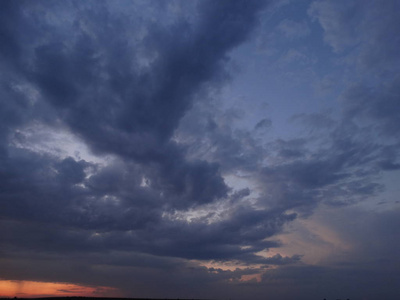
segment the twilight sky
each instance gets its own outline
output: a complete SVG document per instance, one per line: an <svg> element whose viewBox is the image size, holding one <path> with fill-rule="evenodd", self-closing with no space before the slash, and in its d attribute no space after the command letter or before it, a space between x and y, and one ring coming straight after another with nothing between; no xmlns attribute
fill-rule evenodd
<svg viewBox="0 0 400 300"><path fill-rule="evenodd" d="M62 295L186 298L296 300L349 298L353 300L400 298L400 187L400 0L228 0L40 1L0 1L0 296L39 296Z"/></svg>

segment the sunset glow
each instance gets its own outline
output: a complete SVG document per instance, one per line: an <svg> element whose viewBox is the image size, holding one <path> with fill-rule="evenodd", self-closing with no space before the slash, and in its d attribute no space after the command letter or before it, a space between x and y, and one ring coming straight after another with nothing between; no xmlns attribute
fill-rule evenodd
<svg viewBox="0 0 400 300"><path fill-rule="evenodd" d="M25 281L0 280L0 297L39 297L62 296L89 296L106 297L104 296L114 297L119 295L118 290L113 288L100 286L96 287L91 287L80 285L64 283L47 282Z"/></svg>

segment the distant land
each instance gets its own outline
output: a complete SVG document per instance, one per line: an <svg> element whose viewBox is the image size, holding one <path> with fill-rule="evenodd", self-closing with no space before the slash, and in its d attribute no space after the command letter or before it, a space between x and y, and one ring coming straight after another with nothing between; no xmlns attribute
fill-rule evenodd
<svg viewBox="0 0 400 300"><path fill-rule="evenodd" d="M210 299L188 298L134 298L112 297L87 297L75 296L71 296L69 297L32 297L27 298L15 297L0 297L0 299L9 299L28 300L212 300Z"/></svg>

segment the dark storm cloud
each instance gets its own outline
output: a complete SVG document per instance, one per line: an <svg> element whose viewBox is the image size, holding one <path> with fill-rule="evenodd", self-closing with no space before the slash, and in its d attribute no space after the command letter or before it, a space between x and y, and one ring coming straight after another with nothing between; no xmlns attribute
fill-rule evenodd
<svg viewBox="0 0 400 300"><path fill-rule="evenodd" d="M191 107L194 94L200 90L202 86L220 73L225 53L245 39L254 23L254 15L263 2L257 1L245 4L239 1L231 5L224 2L212 3L203 2L204 9L200 10L200 24L192 26L185 21L178 21L170 28L161 28L154 24L148 27L149 33L143 41L156 58L150 62L150 67L144 70L136 67L139 62L132 62L132 48L126 47L129 25L128 20L117 20L104 8L94 12L78 12L79 21L90 28L95 38L82 30L70 39L67 46L60 39L60 33L56 32L42 45L34 49L35 55L32 60L33 70L29 75L39 88L48 102L57 108L58 115L96 151L116 154L142 162L151 162L158 165L160 185L183 197L185 201L204 203L226 195L227 188L219 174L217 165L211 165L206 162L190 163L185 160L183 150L168 141L184 113ZM106 23L112 25L107 27L97 25ZM220 19L222 10L225 19Z"/></svg>
<svg viewBox="0 0 400 300"><path fill-rule="evenodd" d="M130 31L142 29L130 18L111 14L107 2L89 3L68 2L66 16L71 19L62 24L53 21L58 17L59 4L53 2L21 3L19 7L10 6L16 18L6 17L4 37L6 45L11 43L11 47L25 50L26 56L14 56L13 64L21 67L16 76L35 85L43 100L51 105L54 117L47 122L62 121L89 144L93 151L116 154L143 163L152 163L157 184L180 197L187 203L206 203L225 196L228 190L219 173L217 164L210 164L205 161L186 162L184 150L169 140L183 115L191 107L194 95L202 89L204 85L222 74L226 52L245 40L255 22L255 15L262 5L262 1L245 2L238 1L234 3L222 2L201 2L200 24L190 24L185 20L178 20L168 28L152 23L147 25L148 34L139 42L132 42ZM38 39L30 44L28 34L19 33L13 24L17 21L26 24ZM44 9L49 17L35 22ZM144 45L148 53L142 54ZM143 63L150 66L141 67Z"/></svg>
<svg viewBox="0 0 400 300"><path fill-rule="evenodd" d="M60 253L81 252L102 252L110 250L133 251L162 256L221 261L232 260L244 261L248 263L273 264L275 259L266 259L254 254L267 248L280 246L277 242L263 240L280 232L284 224L293 220L296 216L270 213L251 210L238 209L229 220L207 225L202 222L168 221L160 219L160 211L146 207L118 206L87 202L86 206L77 207L76 212L66 204L62 209L66 217L59 217L62 213L52 206L31 208L32 215L19 214L6 211L9 221L3 221L2 240L4 249L10 249L16 246L22 249L34 251L47 251ZM37 222L31 224L29 229L25 227L32 222ZM46 226L50 221L52 228Z"/></svg>
<svg viewBox="0 0 400 300"><path fill-rule="evenodd" d="M374 137L375 130L393 138L397 136L399 120L396 108L398 80L386 81L382 89L369 89L364 83L352 85L343 95L345 115L337 119L325 114L299 114L291 119L305 124L309 132L303 136L271 140L266 129L272 128L272 121L264 118L247 130L235 126L245 112L233 109L223 111L214 100L220 87L229 80L229 52L250 38L265 1L233 1L165 2L97 1L5 1L0 12L0 62L5 71L0 76L0 277L15 279L72 282L93 285L112 285L136 296L204 298L225 295L227 289L235 297L246 295L244 291L262 298L271 287L270 282L291 283L291 278L309 276L302 281L308 287L313 278L329 280L330 269L301 266L301 255L285 256L278 254L281 242L273 238L298 217L308 217L320 203L339 207L362 201L384 189L375 179L382 171L399 169L398 144L381 144ZM310 11L327 32L326 41L339 51L352 43L353 31L341 36L342 22L348 27L363 18L355 9L361 2L354 1L343 6L320 0ZM53 131L69 132L90 148L102 163L47 152L29 145L43 143L44 136L34 135L38 123ZM360 50L362 67L376 70L386 67L369 44ZM205 267L194 261L211 261L215 264L231 263L247 267L233 271ZM242 282L242 275L259 276L271 266L286 266L262 277L262 281ZM371 253L383 254L388 245L382 239ZM374 35L374 46L386 24L383 20ZM236 186L235 177L255 185L246 187ZM277 248L272 256L259 255L271 248ZM383 224L376 224L381 233L390 231ZM342 284L339 278L344 272L331 275ZM230 187L224 180L234 176ZM390 50L392 62L396 60L396 54ZM373 131L368 125L379 122ZM364 128L359 120L368 120Z"/></svg>
<svg viewBox="0 0 400 300"><path fill-rule="evenodd" d="M0 264L3 270L8 272L8 278L17 280L22 277L27 279L45 281L61 281L78 282L85 285L92 285L113 286L119 288L127 295L134 294L143 297L174 297L189 298L200 297L204 298L214 296L216 292L242 285L247 283L240 280L243 275L256 275L265 271L267 267L244 268L229 270L218 268L209 268L178 259L166 259L151 255L125 252L92 253L88 255L80 253L72 253L67 261L62 255L46 253L42 254L32 253L27 257L20 253L0 258ZM297 261L297 257L280 257L276 255L268 261L272 264L290 264L290 261Z"/></svg>
<svg viewBox="0 0 400 300"><path fill-rule="evenodd" d="M189 24L184 20L179 20L169 28L160 27L155 24L147 27L148 33L141 41L155 58L148 58L149 68L140 68L140 63L147 58L142 57L135 48L127 47L131 20L124 18L117 21L117 16L111 15L106 6L101 5L93 11L76 11L77 16L73 28L61 28L61 30L77 30L66 43L61 38L63 32L53 32L52 24L44 24L52 34L42 45L34 49L35 55L32 59L33 71L29 74L52 105L58 107L60 116L71 127L85 138L95 150L109 152L142 160L164 161L169 159L157 147L162 147L171 135L186 111L191 107L194 94L200 90L203 85L219 75L227 51L245 40L255 21L254 15L263 2L258 1L246 2L237 1L231 5L222 1L215 3L201 2L205 9L200 10L200 24ZM90 33L82 29L83 25L89 27Z"/></svg>
<svg viewBox="0 0 400 300"><path fill-rule="evenodd" d="M265 3L261 1L202 1L199 5L198 23L182 18L164 26L144 19L138 20L114 8L112 2L41 2L6 2L2 28L3 50L3 63L10 71L10 77L2 77L2 145L4 150L1 168L1 217L7 230L2 232L4 249L10 251L15 247L29 251L41 251L59 253L100 252L112 250L133 251L163 256L225 261L230 259L252 263L270 264L296 262L298 258L262 258L254 253L280 244L263 240L280 232L284 224L293 220L296 216L282 211L260 211L239 206L233 207L227 219L209 224L207 220L191 222L166 218L164 214L228 198L229 189L222 178L219 163L196 159L187 159L188 149L171 139L181 119L192 106L194 98L226 79L224 65L228 59L227 52L246 40L257 20L256 15ZM62 129L67 128L88 145L94 153L114 155L113 163L103 166L70 157L62 158L14 145L25 142L24 131L37 122ZM238 201L250 193L233 193L232 200Z"/></svg>
<svg viewBox="0 0 400 300"><path fill-rule="evenodd" d="M149 297L164 297L177 295L176 290L180 291L182 297L196 296L207 297L219 295L230 296L234 299L242 299L251 294L254 299L263 299L266 294L277 299L309 299L310 297L332 299L338 298L361 299L373 296L377 298L384 296L388 299L395 299L400 295L396 284L399 279L398 260L399 243L397 237L397 229L399 225L399 210L385 213L338 210L336 214L327 213L324 219L328 222L334 222L340 233L350 240L356 251L347 253L343 260L327 263L317 266L299 264L295 266L284 265L279 268L263 268L227 270L212 268L200 267L181 260L131 252L122 252L112 251L105 253L71 253L67 262L61 254L40 253L34 252L27 253L10 252L0 258L0 268L8 273L10 279L26 278L47 281L78 281L83 284L98 285L110 285L123 288L126 292L138 292L134 295ZM239 282L242 275L263 274L260 282ZM296 260L296 257L284 257L276 255L269 259L272 266L286 261ZM8 229L4 222L0 228ZM162 268L164 273L160 273L156 268ZM249 285L249 289L243 289L243 285ZM178 288L182 285L186 286L182 289Z"/></svg>
<svg viewBox="0 0 400 300"><path fill-rule="evenodd" d="M2 239L3 249L21 248L27 251L45 251L62 253L104 251L113 250L135 251L162 256L182 257L191 259L240 260L250 263L260 263L269 264L273 262L253 254L267 248L279 246L275 242L263 242L266 237L270 237L279 232L284 224L294 219L295 215L285 215L279 212L258 211L242 207L233 208L232 216L225 221L207 225L206 221L189 223L182 221L161 219L164 207L168 202L150 189L140 187L140 178L137 174L135 166L124 166L120 164L104 168L85 180L84 171L97 166L70 158L55 162L50 157L42 156L22 150L15 149L13 155L3 167L2 194L2 218L7 221L3 224ZM243 193L236 193L234 198L237 200L248 195L248 191ZM53 224L50 228L45 224Z"/></svg>

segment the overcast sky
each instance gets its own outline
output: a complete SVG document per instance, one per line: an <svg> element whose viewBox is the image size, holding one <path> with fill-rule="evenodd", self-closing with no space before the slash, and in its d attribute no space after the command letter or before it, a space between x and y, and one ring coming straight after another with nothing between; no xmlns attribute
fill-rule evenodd
<svg viewBox="0 0 400 300"><path fill-rule="evenodd" d="M132 297L296 300L323 299L400 299L400 187L400 0L274 0L62 1L40 1L0 1L0 296L86 295Z"/></svg>

